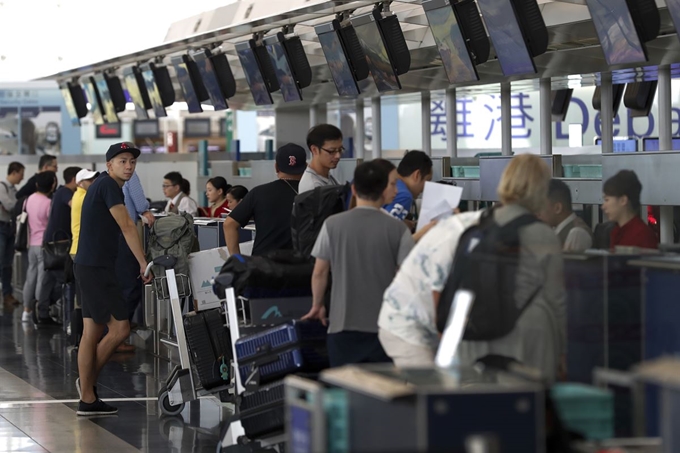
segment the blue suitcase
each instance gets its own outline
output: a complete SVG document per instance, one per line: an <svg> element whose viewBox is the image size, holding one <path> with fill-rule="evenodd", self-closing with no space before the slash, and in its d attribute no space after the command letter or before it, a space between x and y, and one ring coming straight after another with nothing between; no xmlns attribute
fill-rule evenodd
<svg viewBox="0 0 680 453"><path fill-rule="evenodd" d="M258 373L253 376L256 383L267 383L281 378L287 375L300 372L313 373L321 371L329 366L326 344L327 328L317 321L302 321L294 320L253 335L239 339L236 343L236 352L238 360L241 381L245 384L255 369Z"/></svg>

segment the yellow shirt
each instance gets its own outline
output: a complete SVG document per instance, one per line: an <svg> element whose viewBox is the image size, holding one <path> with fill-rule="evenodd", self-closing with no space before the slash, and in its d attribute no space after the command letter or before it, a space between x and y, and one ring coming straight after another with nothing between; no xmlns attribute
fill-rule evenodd
<svg viewBox="0 0 680 453"><path fill-rule="evenodd" d="M70 254L74 256L77 252L80 229L82 208L85 195L86 195L86 190L78 186L72 198L71 205L71 230L73 239Z"/></svg>

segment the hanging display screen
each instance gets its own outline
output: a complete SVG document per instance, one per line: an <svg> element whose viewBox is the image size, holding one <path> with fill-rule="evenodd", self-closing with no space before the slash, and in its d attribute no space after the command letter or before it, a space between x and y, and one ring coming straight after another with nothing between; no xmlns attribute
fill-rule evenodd
<svg viewBox="0 0 680 453"><path fill-rule="evenodd" d="M634 26L633 20L625 0L587 0L587 4L606 60L609 65L639 63L647 61L646 52Z"/></svg>

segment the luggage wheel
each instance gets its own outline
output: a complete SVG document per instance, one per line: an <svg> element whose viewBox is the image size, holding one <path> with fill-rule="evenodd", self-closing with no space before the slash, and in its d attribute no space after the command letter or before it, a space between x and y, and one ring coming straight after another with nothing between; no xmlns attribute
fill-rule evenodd
<svg viewBox="0 0 680 453"><path fill-rule="evenodd" d="M175 416L180 414L185 406L185 402L177 405L171 405L169 398L169 394L168 389L164 387L159 390L158 401L159 409L162 416Z"/></svg>

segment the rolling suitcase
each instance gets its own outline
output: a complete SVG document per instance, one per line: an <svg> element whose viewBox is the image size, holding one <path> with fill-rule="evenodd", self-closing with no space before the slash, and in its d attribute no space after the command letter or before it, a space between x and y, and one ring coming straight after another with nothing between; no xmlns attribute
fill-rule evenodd
<svg viewBox="0 0 680 453"><path fill-rule="evenodd" d="M184 317L184 325L191 358L197 372L200 382L205 390L227 384L230 378L228 374L229 364L232 358L231 343L228 330L224 325L223 317L218 309L199 312L193 316Z"/></svg>
<svg viewBox="0 0 680 453"><path fill-rule="evenodd" d="M277 381L270 384L260 387L257 391L245 393L242 397L239 406L239 416L243 428L246 434L251 440L265 435L283 431L285 423L285 413L284 408L285 398L284 385L283 381Z"/></svg>
<svg viewBox="0 0 680 453"><path fill-rule="evenodd" d="M301 372L314 373L329 367L326 343L327 328L317 321L302 321L294 320L250 336L240 338L236 343L236 351L239 367L240 378L244 385L250 380L256 384L271 382L293 373Z"/></svg>

